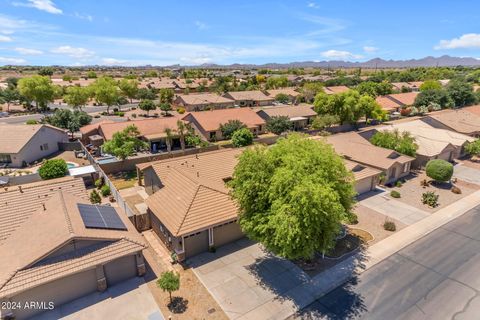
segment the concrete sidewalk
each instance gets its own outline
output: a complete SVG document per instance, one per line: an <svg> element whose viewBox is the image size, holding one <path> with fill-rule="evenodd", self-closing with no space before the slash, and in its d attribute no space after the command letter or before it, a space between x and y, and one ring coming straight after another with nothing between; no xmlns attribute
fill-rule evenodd
<svg viewBox="0 0 480 320"><path fill-rule="evenodd" d="M364 252L353 256L341 262L335 266L317 275L307 282L293 288L289 290L286 294L291 299L272 299L238 318L239 319L285 319L313 302L330 291L348 281L352 276L363 272L385 259L440 227L465 213L476 206L480 204L480 190L434 213L420 221L373 245Z"/></svg>

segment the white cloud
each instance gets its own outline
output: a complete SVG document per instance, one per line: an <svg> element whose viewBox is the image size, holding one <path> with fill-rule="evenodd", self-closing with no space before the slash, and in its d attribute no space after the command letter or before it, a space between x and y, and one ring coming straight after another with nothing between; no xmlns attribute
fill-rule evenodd
<svg viewBox="0 0 480 320"><path fill-rule="evenodd" d="M0 42L11 42L12 40L12 38L8 36L4 35L0 35Z"/></svg>
<svg viewBox="0 0 480 320"><path fill-rule="evenodd" d="M480 34L470 33L469 34L465 34L457 38L454 38L450 40L441 40L439 44L433 48L436 50L445 49L470 48L480 48Z"/></svg>
<svg viewBox="0 0 480 320"><path fill-rule="evenodd" d="M24 64L26 63L26 59L16 58L0 57L0 64L9 65L13 65Z"/></svg>
<svg viewBox="0 0 480 320"><path fill-rule="evenodd" d="M309 2L307 5L308 8L318 9L319 8L319 4L318 6L315 2Z"/></svg>
<svg viewBox="0 0 480 320"><path fill-rule="evenodd" d="M330 59L347 60L355 59L359 59L363 58L363 56L351 53L352 52L346 51L333 50L329 50L327 51L321 52L321 55L326 58Z"/></svg>
<svg viewBox="0 0 480 320"><path fill-rule="evenodd" d="M379 48L372 46L364 46L363 49L364 52L369 53L373 53L379 50L377 49Z"/></svg>
<svg viewBox="0 0 480 320"><path fill-rule="evenodd" d="M53 14L62 14L63 12L61 9L57 8L53 1L49 0L28 0L28 2L27 3L21 2L17 2L11 3L15 6L19 6L35 8L41 11L44 11Z"/></svg>
<svg viewBox="0 0 480 320"><path fill-rule="evenodd" d="M128 61L127 60L123 60L114 58L102 58L102 60L101 60L103 65L127 65L128 63Z"/></svg>
<svg viewBox="0 0 480 320"><path fill-rule="evenodd" d="M209 28L209 27L206 23L199 21L195 21L195 23L196 27L200 30L204 30Z"/></svg>
<svg viewBox="0 0 480 320"><path fill-rule="evenodd" d="M93 16L86 14L81 14L77 12L76 12L72 15L75 17L80 19L87 20L90 22L94 21L93 20Z"/></svg>
<svg viewBox="0 0 480 320"><path fill-rule="evenodd" d="M55 48L51 50L52 53L61 54L63 54L73 58L84 59L90 58L94 56L95 52L92 51L84 48L78 47L73 47L66 45L68 46L62 46Z"/></svg>
<svg viewBox="0 0 480 320"><path fill-rule="evenodd" d="M43 54L43 52L39 50L35 49L25 48L20 48L21 47L13 49L20 54L25 55L39 55Z"/></svg>

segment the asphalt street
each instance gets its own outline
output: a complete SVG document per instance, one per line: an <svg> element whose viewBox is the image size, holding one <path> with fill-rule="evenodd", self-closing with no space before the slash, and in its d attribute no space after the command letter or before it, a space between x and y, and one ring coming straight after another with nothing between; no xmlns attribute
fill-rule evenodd
<svg viewBox="0 0 480 320"><path fill-rule="evenodd" d="M415 319L454 319L459 320L480 319L480 205L462 216L438 229L383 261L355 278L316 301L290 319Z"/></svg>

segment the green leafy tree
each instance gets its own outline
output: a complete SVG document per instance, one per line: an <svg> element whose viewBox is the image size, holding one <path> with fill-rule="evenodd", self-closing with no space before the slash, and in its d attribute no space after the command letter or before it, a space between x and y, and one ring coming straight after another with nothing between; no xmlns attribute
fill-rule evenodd
<svg viewBox="0 0 480 320"><path fill-rule="evenodd" d="M426 80L419 86L420 91L435 90L441 90L442 88L442 86L440 82L436 80Z"/></svg>
<svg viewBox="0 0 480 320"><path fill-rule="evenodd" d="M447 161L440 159L435 159L429 161L426 166L426 175L436 181L441 182L449 182L453 174L453 165Z"/></svg>
<svg viewBox="0 0 480 320"><path fill-rule="evenodd" d="M266 89L275 89L288 87L288 80L286 76L273 76L268 78L267 77L266 83L265 85Z"/></svg>
<svg viewBox="0 0 480 320"><path fill-rule="evenodd" d="M415 157L416 151L418 149L418 145L415 143L415 139L410 133L406 131L401 133L397 130L391 131L381 131L377 132L371 137L370 141L373 145L397 151L398 152L410 156Z"/></svg>
<svg viewBox="0 0 480 320"><path fill-rule="evenodd" d="M118 85L122 94L131 101L129 102L132 103L132 100L137 96L139 88L138 89L139 84L137 80L133 79L123 79L119 81Z"/></svg>
<svg viewBox="0 0 480 320"><path fill-rule="evenodd" d="M117 104L119 99L119 91L115 81L110 77L101 77L97 79L92 83L91 88L93 94L95 98L98 103L107 105L107 113L111 112L110 111L110 107Z"/></svg>
<svg viewBox="0 0 480 320"><path fill-rule="evenodd" d="M147 88L140 88L138 91L137 98L143 100L155 100L157 97L156 92L155 94L154 90Z"/></svg>
<svg viewBox="0 0 480 320"><path fill-rule="evenodd" d="M97 77L97 76L96 72L92 71L88 71L87 74L87 78L92 79L96 79Z"/></svg>
<svg viewBox="0 0 480 320"><path fill-rule="evenodd" d="M169 110L170 112L172 109L172 108L170 103L160 103L159 107L161 111L163 111L165 115L166 116L170 116Z"/></svg>
<svg viewBox="0 0 480 320"><path fill-rule="evenodd" d="M140 133L138 129L135 125L130 125L123 130L124 131L114 133L112 139L108 141L103 144L103 151L107 153L111 154L122 160L124 160L128 157L132 155L137 151L148 148L148 144L145 142L139 139Z"/></svg>
<svg viewBox="0 0 480 320"><path fill-rule="evenodd" d="M172 292L179 290L180 286L180 276L179 274L174 272L175 271L167 271L162 273L160 277L157 281L157 286L165 292L168 292L169 294L170 303L172 303Z"/></svg>
<svg viewBox="0 0 480 320"><path fill-rule="evenodd" d="M69 109L57 109L53 115L48 117L44 117L44 122L59 128L68 129L73 138L73 133L78 131L81 127L90 124L93 118L85 112L78 110L74 110L73 112Z"/></svg>
<svg viewBox="0 0 480 320"><path fill-rule="evenodd" d="M12 88L8 87L5 89L0 91L0 99L4 101L4 104L5 102L7 106L7 110L5 111L9 112L11 103L19 100L20 99L20 95L17 89L16 88Z"/></svg>
<svg viewBox="0 0 480 320"><path fill-rule="evenodd" d="M475 141L467 143L466 147L465 145L465 150L469 155L474 156L479 156L480 154L480 139L475 140Z"/></svg>
<svg viewBox="0 0 480 320"><path fill-rule="evenodd" d="M226 139L230 139L235 131L240 130L238 129L246 128L246 125L239 120L229 120L226 124L221 124L219 129L222 133L223 137Z"/></svg>
<svg viewBox="0 0 480 320"><path fill-rule="evenodd" d="M454 101L447 92L446 90L440 89L426 89L419 93L416 98L414 104L418 108L424 106L429 106L433 104L437 104L441 106L441 108L451 108L455 106L455 102Z"/></svg>
<svg viewBox="0 0 480 320"><path fill-rule="evenodd" d="M159 90L159 99L161 104L163 104L163 103L171 105L173 102L173 100L175 93L173 89L163 88Z"/></svg>
<svg viewBox="0 0 480 320"><path fill-rule="evenodd" d="M56 90L51 81L50 78L36 75L31 77L23 78L18 81L18 89L21 95L25 97L29 101L34 101L37 112L40 108L44 111L47 107L49 102L51 102L55 99Z"/></svg>
<svg viewBox="0 0 480 320"><path fill-rule="evenodd" d="M291 130L292 126L292 122L290 121L289 117L285 116L274 116L267 120L266 125L267 130L277 135L279 135L287 131Z"/></svg>
<svg viewBox="0 0 480 320"><path fill-rule="evenodd" d="M166 141L167 151L170 155L171 151L173 142L173 136L174 138L173 131L173 130L169 128L167 128L164 130L166 137Z"/></svg>
<svg viewBox="0 0 480 320"><path fill-rule="evenodd" d="M454 102L455 106L461 107L474 104L476 101L476 97L473 91L473 86L465 81L459 80L452 80L447 84L446 90L449 95Z"/></svg>
<svg viewBox="0 0 480 320"><path fill-rule="evenodd" d="M334 247L336 238L341 228L341 221L347 218L352 209L355 194L352 174L346 169L342 158L334 152L333 148L324 141L312 140L298 134L292 134L287 138L281 139L274 145L269 147L260 145L245 150L241 155L229 185L232 189L231 194L240 207L239 224L248 237L262 243L269 250L287 259L312 258L316 252L327 252Z"/></svg>
<svg viewBox="0 0 480 320"><path fill-rule="evenodd" d="M375 98L375 97L385 95L391 94L393 92L392 85L388 82L384 81L379 83L371 81L365 81L356 86L356 90L362 95L368 95Z"/></svg>
<svg viewBox="0 0 480 320"><path fill-rule="evenodd" d="M340 118L340 123L348 123L355 124L363 116L367 117L368 116L367 112L375 107L375 101L367 95L360 95L358 91L354 90L350 90L344 93L329 95L319 92L315 98L314 105L315 110L319 115L326 114L336 115ZM360 104L360 100L362 97L362 104Z"/></svg>
<svg viewBox="0 0 480 320"><path fill-rule="evenodd" d="M82 109L82 107L86 105L90 99L91 93L88 87L73 86L66 88L66 94L63 99L66 103L74 108Z"/></svg>
<svg viewBox="0 0 480 320"><path fill-rule="evenodd" d="M38 172L40 176L43 180L47 180L51 179L58 178L65 176L68 170L67 164L66 164L65 160L61 159L50 159L52 160L47 160L43 162L43 163L39 169Z"/></svg>
<svg viewBox="0 0 480 320"><path fill-rule="evenodd" d="M300 90L301 96L302 94L303 100L307 103L311 103L313 102L315 97L318 93L323 92L323 88L324 88L323 84L319 82L305 82Z"/></svg>
<svg viewBox="0 0 480 320"><path fill-rule="evenodd" d="M177 127L176 131L178 134L182 151L185 151L185 140L189 130L187 125L184 121L180 120L178 120L177 123Z"/></svg>
<svg viewBox="0 0 480 320"><path fill-rule="evenodd" d="M338 116L334 115L327 114L323 114L315 117L312 123L312 127L316 130L320 130L322 131L327 129L336 124L340 123L340 120Z"/></svg>
<svg viewBox="0 0 480 320"><path fill-rule="evenodd" d="M53 75L54 71L51 67L43 67L38 71L38 75L43 76L51 77Z"/></svg>
<svg viewBox="0 0 480 320"><path fill-rule="evenodd" d="M145 100L141 100L138 106L140 109L147 112L147 115L149 115L149 112L156 109L157 106L153 100L148 100L149 99Z"/></svg>
<svg viewBox="0 0 480 320"><path fill-rule="evenodd" d="M232 134L232 138L231 138L233 146L237 148L247 146L252 144L253 142L254 135L253 134L249 129L245 128L240 128L242 129L237 130Z"/></svg>
<svg viewBox="0 0 480 320"><path fill-rule="evenodd" d="M89 196L89 199L92 204L100 204L102 200L100 194L95 190L96 189L92 190Z"/></svg>
<svg viewBox="0 0 480 320"><path fill-rule="evenodd" d="M289 96L288 95L283 93L280 93L275 96L275 101L283 104L287 104L290 100Z"/></svg>

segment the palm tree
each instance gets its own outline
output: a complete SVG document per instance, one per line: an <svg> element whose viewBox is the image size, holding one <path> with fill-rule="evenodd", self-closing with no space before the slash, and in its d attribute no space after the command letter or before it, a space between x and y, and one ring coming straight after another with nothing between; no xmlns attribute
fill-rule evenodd
<svg viewBox="0 0 480 320"><path fill-rule="evenodd" d="M164 132L165 132L166 136L166 141L167 151L170 155L171 152L173 136L172 133L172 129L168 128L166 128Z"/></svg>
<svg viewBox="0 0 480 320"><path fill-rule="evenodd" d="M185 150L185 136L187 129L186 125L182 120L178 120L177 123L177 131L179 135L180 140L181 148L184 153Z"/></svg>

